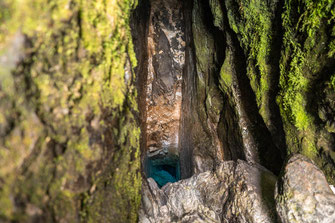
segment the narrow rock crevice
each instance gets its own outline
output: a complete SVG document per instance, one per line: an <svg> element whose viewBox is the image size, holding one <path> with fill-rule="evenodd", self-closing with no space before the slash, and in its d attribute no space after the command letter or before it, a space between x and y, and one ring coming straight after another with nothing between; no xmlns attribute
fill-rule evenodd
<svg viewBox="0 0 335 223"><path fill-rule="evenodd" d="M147 73L148 67L148 53L147 49L148 41L147 37L148 35L148 30L150 11L150 4L149 0L141 0L131 16L131 23L132 38L134 46L134 50L136 55L137 61L137 65L134 70L136 75L136 85L138 92L138 96L137 98L139 110L139 119L141 131L140 139L141 157L141 172L144 173L145 172L143 168L145 163L144 149L146 148L147 139L146 129L147 125L146 120L146 100L142 100L146 97L146 85L148 77Z"/></svg>
<svg viewBox="0 0 335 223"><path fill-rule="evenodd" d="M180 170L182 179L188 178L192 176L192 159L189 158L193 156L193 151L192 136L189 131L185 130L191 130L193 125L192 109L194 108L195 104L195 97L191 97L195 94L195 79L193 74L195 73L195 55L193 49L194 49L192 29L192 24L189 22L185 22L185 64L183 72L182 95L183 95L182 102L182 108L180 128L180 133L179 144L181 149L180 152ZM184 15L185 21L192 21L192 16L193 0L184 0Z"/></svg>
<svg viewBox="0 0 335 223"><path fill-rule="evenodd" d="M275 222L335 222L335 106L335 1L169 0L77 0L65 1L43 0L0 0L0 222L123 222L163 223L178 222L246 223Z"/></svg>
<svg viewBox="0 0 335 223"><path fill-rule="evenodd" d="M283 161L282 155L276 145L273 141L271 135L258 111L255 94L252 89L250 84L251 80L247 77L247 66L246 61L248 61L241 46L241 44L238 36L230 27L228 15L227 5L222 5L224 25L227 36L227 42L231 51L232 59L231 64L233 77L235 76L232 89L233 95L230 100L235 100L237 111L239 118L239 125L241 130L243 142L244 152L247 161L253 163L258 163L263 165L274 173L279 174Z"/></svg>
<svg viewBox="0 0 335 223"><path fill-rule="evenodd" d="M168 182L174 182L180 178L179 163L179 146L182 97L182 79L185 60L185 43L183 11L183 4L175 0L164 1L156 0L150 1L142 1L137 12L133 15L133 23L132 32L136 39L134 42L138 58L140 58L139 65L135 71L137 74L137 84L139 92L139 103L142 135L141 138L141 143L143 174L147 177L153 177L161 187ZM146 8L145 18L136 19Z"/></svg>
<svg viewBox="0 0 335 223"><path fill-rule="evenodd" d="M282 164L283 155L278 147L284 139L279 139L281 135L273 138L259 113L254 93L251 88L247 73L246 57L237 36L230 27L227 15L226 4L218 4L222 13L222 21L217 21L214 25L213 20L217 20L213 14L213 2L209 3L201 0L189 0L182 3L174 0L165 1L155 0L142 0L132 16L132 32L135 49L138 60L138 65L135 71L137 78L138 98L141 126L142 173L147 177L152 176L152 162L158 165L166 165L164 157L174 157L179 162L178 166L181 180L190 177L194 174L215 169L217 164L226 160L245 160L251 163L259 163L278 175ZM232 84L226 89L222 84L222 73L226 66L230 66L232 78ZM278 121L277 125L279 133L282 127ZM273 105L273 109L279 109Z"/></svg>

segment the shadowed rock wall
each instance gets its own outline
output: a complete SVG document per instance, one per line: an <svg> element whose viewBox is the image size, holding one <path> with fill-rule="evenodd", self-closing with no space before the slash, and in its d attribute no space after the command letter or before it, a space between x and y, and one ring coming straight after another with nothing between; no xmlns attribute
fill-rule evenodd
<svg viewBox="0 0 335 223"><path fill-rule="evenodd" d="M242 159L252 163L260 163L278 175L284 161L288 154L301 153L314 160L325 173L329 182L334 182L334 136L332 128L333 117L332 100L334 91L332 70L334 64L333 41L334 15L330 13L334 8L334 2L328 1L318 4L311 2L272 1L262 2L234 1L221 1L217 0L199 1L186 1L185 16L191 24L186 23L186 66L184 76L183 101L183 114L182 123L183 129L190 129L183 133L181 145L185 145L185 156L193 157L186 169L192 169L192 174L214 168L217 161Z"/></svg>
<svg viewBox="0 0 335 223"><path fill-rule="evenodd" d="M240 159L255 165L261 164L277 175L289 154L301 153L312 159L325 174L329 183L335 183L334 95L335 89L335 31L334 2L330 0L318 1L306 0L290 1L203 0L183 1L184 9L173 1L165 1L159 6L170 11L158 10L157 15L169 19L169 23L154 20L151 31L146 23L150 18L148 2L140 1L139 11L133 13L133 33L139 31L137 36L133 35L139 64L135 59L129 26L131 14L136 5L136 1L64 0L59 1L31 0L16 1L4 0L0 2L0 82L0 222L133 222L137 220L136 212L140 201L139 190L141 186L139 141L140 133L138 118L143 127L142 148L156 144L147 141L154 134L146 135L146 129L155 129L147 125L146 90L147 77L142 74L151 68L159 81L153 82L151 90L159 95L170 91L169 97L157 100L173 115L181 108L183 112L172 119L181 121L178 128L160 127L159 141L165 137L180 151L182 179L213 170L223 161ZM160 28L162 23L164 27L174 23L177 31L185 29L185 45L172 42L174 34L169 37L170 28ZM158 34L152 36L152 61L149 65L149 53L146 48L149 31ZM178 52L185 47L185 67L180 66L183 53ZM177 18L184 18L186 28L180 28ZM176 107L165 104L178 101ZM160 63L160 57L165 58L166 63ZM159 112L153 112L153 117L158 117ZM137 78L132 71L136 67ZM182 100L178 96L181 88ZM153 101L158 98L152 97L148 101ZM175 135L179 130L179 140Z"/></svg>
<svg viewBox="0 0 335 223"><path fill-rule="evenodd" d="M179 1L168 0L170 1L150 0L151 7L150 11L148 39L148 67L146 93L146 119L147 149L150 154L159 150L165 150L170 153L178 154L179 140L179 126L181 113L182 91L182 76L185 60L185 48L184 23L182 5Z"/></svg>

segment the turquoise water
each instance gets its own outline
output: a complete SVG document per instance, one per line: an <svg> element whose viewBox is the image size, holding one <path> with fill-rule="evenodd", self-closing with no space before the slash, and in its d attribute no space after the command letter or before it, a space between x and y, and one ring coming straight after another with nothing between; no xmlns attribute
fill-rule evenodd
<svg viewBox="0 0 335 223"><path fill-rule="evenodd" d="M167 156L163 158L148 159L148 164L147 171L148 176L154 179L160 188L166 184L170 182L172 183L180 180L179 160L178 157L174 156Z"/></svg>

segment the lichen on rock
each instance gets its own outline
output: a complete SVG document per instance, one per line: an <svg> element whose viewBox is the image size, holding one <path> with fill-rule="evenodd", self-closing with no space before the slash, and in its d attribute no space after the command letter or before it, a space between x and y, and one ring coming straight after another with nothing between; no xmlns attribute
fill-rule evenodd
<svg viewBox="0 0 335 223"><path fill-rule="evenodd" d="M24 58L7 78L14 81L13 88L1 87L1 110L7 111L3 119L10 124L1 125L1 160L6 161L0 168L0 215L1 221L33 222L38 221L76 222L80 221L99 222L111 221L132 222L136 221L140 197L141 177L139 171L139 138L140 132L135 116L138 111L137 107L133 68L136 64L130 32L129 20L132 9L136 6L136 1L42 1L14 1L12 8L4 7L13 12L10 18L1 12L7 24L15 24L25 37ZM13 31L7 26L1 26L10 36Z"/></svg>
<svg viewBox="0 0 335 223"><path fill-rule="evenodd" d="M0 222L137 222L141 198L141 184L144 180L142 206L139 221L166 222L279 222L278 214L283 222L293 222L303 216L311 221L317 218L319 222L333 220L333 208L326 205L334 202L327 183L335 184L335 102L335 33L334 0L308 1L189 0L183 1L138 0L1 0L0 5ZM144 163L148 161L153 162L151 175ZM278 175L276 200L272 199ZM144 179L155 175L160 190L152 179ZM284 162L290 156L297 153L301 155Z"/></svg>

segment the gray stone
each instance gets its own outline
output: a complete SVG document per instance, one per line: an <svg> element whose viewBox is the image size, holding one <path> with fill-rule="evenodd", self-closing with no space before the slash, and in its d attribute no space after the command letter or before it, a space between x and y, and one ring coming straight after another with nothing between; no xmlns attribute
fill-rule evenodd
<svg viewBox="0 0 335 223"><path fill-rule="evenodd" d="M273 174L261 166L248 164L244 161L238 160L237 162L231 161L223 162L218 165L215 171L209 171L194 175L190 178L174 183L169 183L160 189L151 177L143 186L142 206L140 212L140 222L144 223L185 222L243 222L247 223L260 222L276 222L277 216L275 212L275 208L273 196L276 178Z"/></svg>
<svg viewBox="0 0 335 223"><path fill-rule="evenodd" d="M279 215L283 223L331 223L335 222L335 196L328 184L323 172L315 166L309 159L301 155L295 155L287 162L282 175L277 183L275 196L276 202L276 207Z"/></svg>

